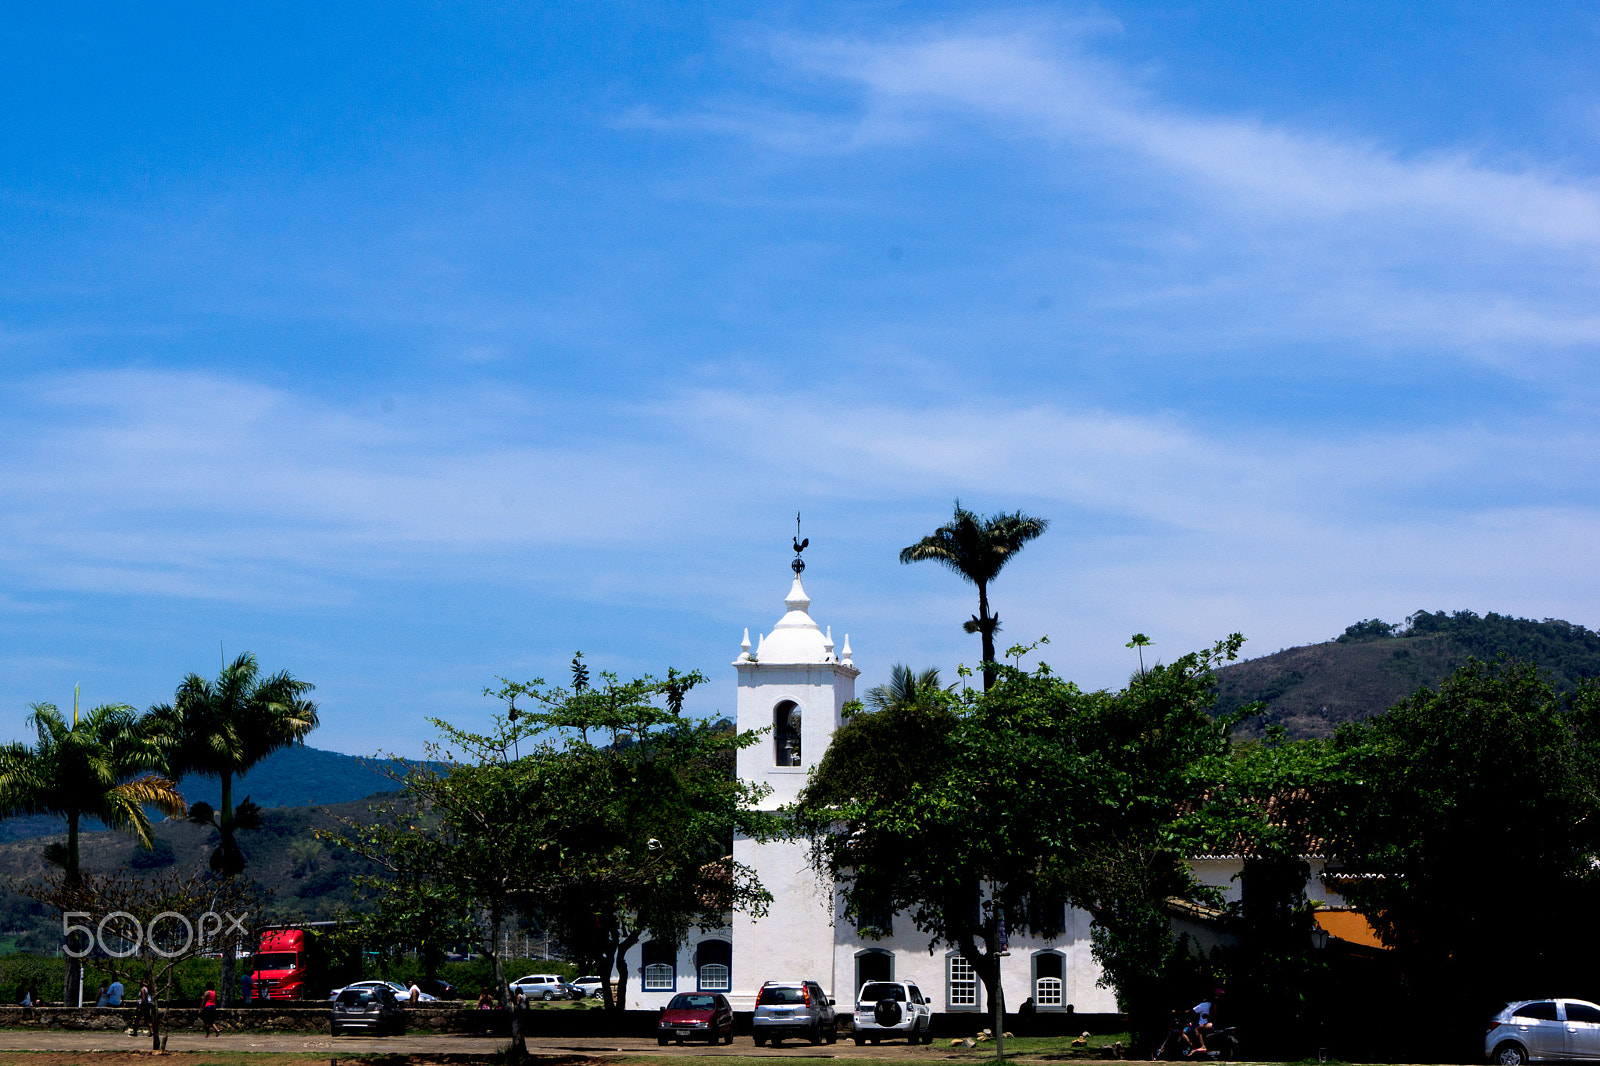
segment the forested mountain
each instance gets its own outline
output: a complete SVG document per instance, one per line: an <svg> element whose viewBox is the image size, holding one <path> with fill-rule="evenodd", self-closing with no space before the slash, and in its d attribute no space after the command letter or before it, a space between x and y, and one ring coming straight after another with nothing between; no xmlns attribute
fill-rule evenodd
<svg viewBox="0 0 1600 1066"><path fill-rule="evenodd" d="M1235 733L1242 737L1259 736L1270 726L1283 726L1292 739L1329 736L1340 723L1378 714L1424 685L1432 688L1472 656L1490 662L1504 655L1538 663L1547 679L1560 691L1570 691L1583 677L1600 676L1600 634L1560 619L1530 620L1492 613L1480 616L1470 611L1418 611L1400 625L1374 619L1356 623L1330 642L1292 648L1218 670L1218 712L1228 712L1257 699L1266 702L1266 714L1243 722Z"/></svg>
<svg viewBox="0 0 1600 1066"><path fill-rule="evenodd" d="M261 828L240 833L239 842L248 860L247 874L272 892L265 918L315 919L331 917L342 907L367 905L358 899L352 879L356 874L377 872L368 861L314 839L313 829L335 829L342 819L361 821L370 819L369 807L392 797L378 796L364 800L321 807L282 807L265 811ZM126 834L101 830L82 833L80 840L81 860L85 873L106 873L123 868L154 873L170 868L194 869L205 865L218 839L214 829L184 821L165 820L154 823L155 848L147 852ZM60 916L13 892L0 888L0 946L52 952L61 936ZM0 884L41 879L49 869L41 854L50 837L0 843ZM56 821L54 839L64 839L63 823Z"/></svg>
<svg viewBox="0 0 1600 1066"><path fill-rule="evenodd" d="M248 797L264 808L297 807L345 803L399 787L379 770L392 764L386 760L366 759L306 746L290 746L268 756L233 784L234 801ZM60 817L40 816L0 819L0 841L25 839L64 831L64 821ZM203 801L215 807L220 803L220 783L216 780L190 776L179 781L180 789L188 803Z"/></svg>

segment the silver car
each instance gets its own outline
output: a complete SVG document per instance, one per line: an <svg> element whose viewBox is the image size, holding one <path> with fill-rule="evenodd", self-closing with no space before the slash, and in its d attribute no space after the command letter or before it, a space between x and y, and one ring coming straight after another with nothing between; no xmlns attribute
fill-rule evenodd
<svg viewBox="0 0 1600 1066"><path fill-rule="evenodd" d="M833 1001L826 996L819 983L812 981L777 982L768 981L758 991L752 1022L753 1039L756 1046L762 1046L770 1039L775 1046L786 1036L805 1037L814 1045L826 1042L831 1044L837 1040L837 1022Z"/></svg>
<svg viewBox="0 0 1600 1066"><path fill-rule="evenodd" d="M1600 1059L1600 1005L1578 999L1545 999L1510 1003L1492 1019L1485 1040L1485 1053L1489 1060L1501 1066L1517 1066L1532 1061Z"/></svg>

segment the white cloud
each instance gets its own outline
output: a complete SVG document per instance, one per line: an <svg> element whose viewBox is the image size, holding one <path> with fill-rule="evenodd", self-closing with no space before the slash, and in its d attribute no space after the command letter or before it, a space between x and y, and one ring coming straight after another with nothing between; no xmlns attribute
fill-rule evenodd
<svg viewBox="0 0 1600 1066"><path fill-rule="evenodd" d="M784 38L775 51L813 73L856 82L870 94L861 128L906 128L883 120L886 113L926 123L925 111L970 112L1010 123L1021 132L1126 150L1167 166L1180 180L1202 179L1234 195L1247 210L1281 210L1328 218L1367 214L1395 217L1423 213L1500 238L1559 246L1600 247L1600 191L1593 183L1531 170L1499 169L1449 149L1411 158L1370 143L1236 118L1187 114L1148 98L1111 67L1045 32L1031 31L954 33L906 42L857 42Z"/></svg>
<svg viewBox="0 0 1600 1066"><path fill-rule="evenodd" d="M925 406L834 393L683 392L651 405L585 411L593 428L571 432L559 448L535 447L500 433L504 413L529 401L509 393L488 413L464 396L401 396L402 426L304 395L211 375L124 371L11 389L32 413L30 437L0 440L0 553L17 599L44 603L52 590L346 610L378 589L386 597L418 580L485 580L509 589L540 585L540 611L560 613L602 603L717 624L716 640L771 624L782 583L759 564L779 541L768 518L805 501L814 529L819 620L852 634L870 680L895 660L951 665L974 657L957 623L971 608L952 577L895 564L895 551L942 520L954 495L980 510L1017 506L1055 519L1055 527L996 588L1008 639L1054 638L1048 661L1089 684L1118 683L1121 645L1135 629L1151 633L1169 655L1238 629L1257 639L1252 652L1330 636L1358 617L1398 618L1419 607L1490 609L1600 623L1600 501L1593 498L1599 444L1585 431L1534 425L1362 433L1322 439L1198 427L1181 418L974 397ZM617 633L622 646L650 658L651 633Z"/></svg>

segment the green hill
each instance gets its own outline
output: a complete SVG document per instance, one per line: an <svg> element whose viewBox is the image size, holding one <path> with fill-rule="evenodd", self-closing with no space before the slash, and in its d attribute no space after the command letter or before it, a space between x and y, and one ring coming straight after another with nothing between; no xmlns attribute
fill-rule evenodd
<svg viewBox="0 0 1600 1066"><path fill-rule="evenodd" d="M1569 691L1584 677L1600 676L1600 634L1563 620L1549 619L1538 621L1491 613L1480 617L1471 611L1437 612L1418 611L1399 626L1374 619L1356 623L1333 641L1294 648L1225 667L1218 671L1218 712L1229 712L1258 699L1266 703L1266 713L1241 724L1237 736L1261 736L1269 726L1283 726L1292 739L1329 736L1341 723L1381 713L1422 686L1434 687L1470 657L1492 661L1504 655L1537 663L1550 683L1561 691Z"/></svg>
<svg viewBox="0 0 1600 1066"><path fill-rule="evenodd" d="M361 822L371 817L368 807L392 797L376 796L365 800L321 807L282 807L264 811L262 828L241 833L239 840L249 862L248 874L271 892L266 919L316 919L332 917L341 907L362 907L352 880L355 875L377 872L365 859L315 840L313 829L336 829L342 819ZM156 846L147 852L126 834L100 830L80 834L80 858L86 873L106 873L126 867L136 872L204 866L216 843L216 830L184 821L160 821L153 826ZM16 949L50 952L58 945L62 926L59 912L51 916L31 900L8 890L0 890L0 941L8 941ZM41 851L51 839L65 841L64 826L57 820L55 835L0 844L0 885L41 878L48 870Z"/></svg>
<svg viewBox="0 0 1600 1066"><path fill-rule="evenodd" d="M304 807L347 803L399 787L380 770L391 765L387 760L366 759L306 746L292 746L262 759L247 775L235 781L233 795L236 802L248 797L264 808ZM0 820L0 841L20 840L62 832L64 824L60 818L48 816L29 816ZM215 807L220 804L220 783L215 779L189 776L178 783L187 802L205 801Z"/></svg>

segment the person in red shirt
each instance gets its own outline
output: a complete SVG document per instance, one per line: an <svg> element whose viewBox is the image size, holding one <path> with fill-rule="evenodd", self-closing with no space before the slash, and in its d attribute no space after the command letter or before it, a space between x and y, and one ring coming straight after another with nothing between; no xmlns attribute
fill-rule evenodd
<svg viewBox="0 0 1600 1066"><path fill-rule="evenodd" d="M209 1038L213 1033L214 1028L218 1036L221 1029L215 1023L218 1009L217 994L213 985L209 983L202 999L200 1013L205 1029L205 1037Z"/></svg>

